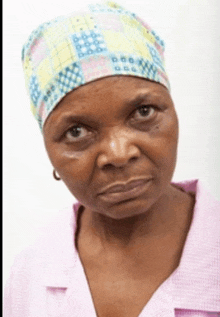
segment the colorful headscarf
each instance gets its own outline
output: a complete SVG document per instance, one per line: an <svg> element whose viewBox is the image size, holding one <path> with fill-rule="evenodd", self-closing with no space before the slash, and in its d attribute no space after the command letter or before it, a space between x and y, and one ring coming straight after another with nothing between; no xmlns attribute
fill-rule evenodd
<svg viewBox="0 0 220 317"><path fill-rule="evenodd" d="M162 84L170 89L168 78L165 72L164 63L164 43L147 24L134 14L112 2L108 2L105 4L98 4L90 5L86 11L71 14L71 15L59 17L49 22L44 23L31 33L29 38L23 47L22 54L23 67L25 75L26 85L30 96L32 112L38 121L41 129L48 116L55 107L64 96L75 88L99 78L115 75L128 75L142 77Z"/></svg>

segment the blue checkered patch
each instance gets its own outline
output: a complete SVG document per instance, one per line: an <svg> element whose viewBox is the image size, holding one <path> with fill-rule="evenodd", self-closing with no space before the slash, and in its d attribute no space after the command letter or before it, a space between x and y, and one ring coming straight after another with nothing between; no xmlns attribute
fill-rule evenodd
<svg viewBox="0 0 220 317"><path fill-rule="evenodd" d="M60 72L59 72L58 76L57 81L59 84L60 91L65 94L67 93L76 87L82 84L84 79L82 73L83 75L83 73L80 67L79 63L73 63Z"/></svg>
<svg viewBox="0 0 220 317"><path fill-rule="evenodd" d="M112 55L111 58L111 62L112 60L113 67L116 73L119 72L123 71L126 72L132 72L136 73L137 72L136 61L132 56L118 55Z"/></svg>
<svg viewBox="0 0 220 317"><path fill-rule="evenodd" d="M144 75L142 76L145 76L150 79L155 79L155 78L157 74L157 70L155 66L150 62L147 60L145 60L141 58L138 63L139 65L139 69L140 69L142 74Z"/></svg>
<svg viewBox="0 0 220 317"><path fill-rule="evenodd" d="M154 63L159 66L159 68L163 70L164 71L163 63L161 59L158 54L157 50L152 46L148 44L147 43L147 47L148 47L152 58Z"/></svg>
<svg viewBox="0 0 220 317"><path fill-rule="evenodd" d="M29 89L30 93L30 96L33 103L36 108L37 104L39 98L41 94L40 88L38 83L37 78L36 76L32 76L30 79Z"/></svg>
<svg viewBox="0 0 220 317"><path fill-rule="evenodd" d="M107 51L106 45L103 37L101 33L98 32L98 30L88 30L83 32L82 32L72 35L72 39L73 43L78 55L79 59L81 59L87 56L95 55L104 51Z"/></svg>

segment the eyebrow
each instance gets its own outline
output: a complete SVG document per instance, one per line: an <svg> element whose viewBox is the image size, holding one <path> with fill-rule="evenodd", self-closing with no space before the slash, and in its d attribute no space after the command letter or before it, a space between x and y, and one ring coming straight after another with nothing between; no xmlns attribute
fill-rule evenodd
<svg viewBox="0 0 220 317"><path fill-rule="evenodd" d="M151 102L157 98L160 97L160 94L157 93L140 92L138 95L133 98L131 98L131 99L127 101L127 104L132 106L136 104L138 105L139 104L143 102L143 101L147 102Z"/></svg>
<svg viewBox="0 0 220 317"><path fill-rule="evenodd" d="M56 121L56 123L57 127L61 127L63 125L68 125L79 122L82 124L88 125L91 124L95 124L96 122L90 117L88 117L88 115L70 114L66 113L68 114L63 114L61 118L60 116Z"/></svg>
<svg viewBox="0 0 220 317"><path fill-rule="evenodd" d="M127 104L129 105L133 105L137 103L137 104L142 102L148 99L149 99L149 94L145 93L141 93L139 94L133 98L128 101Z"/></svg>
<svg viewBox="0 0 220 317"><path fill-rule="evenodd" d="M75 114L69 113L71 114L66 113L68 114L64 114L56 120L56 124L59 128L59 126L64 124L66 125L79 122L86 125L92 124L96 124L97 122L87 115L79 114ZM125 101L125 104L129 107L137 106L141 103L145 101L146 102L152 102L152 98L153 99L159 96L157 93L140 92L133 98L131 98ZM72 103L73 105L74 107L74 103Z"/></svg>

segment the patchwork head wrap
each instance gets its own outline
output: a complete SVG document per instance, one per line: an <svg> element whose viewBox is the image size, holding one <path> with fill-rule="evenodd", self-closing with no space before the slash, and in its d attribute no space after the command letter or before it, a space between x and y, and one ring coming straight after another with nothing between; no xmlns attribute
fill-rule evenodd
<svg viewBox="0 0 220 317"><path fill-rule="evenodd" d="M63 97L72 90L84 84L99 78L115 75L128 75L142 77L162 84L169 89L169 82L164 67L164 43L147 24L134 14L114 3L108 2L109 3L90 5L85 11L71 14L71 15L59 17L49 22L44 23L34 30L23 47L22 54L22 59L25 76L26 84L31 100L31 108L34 115L38 121L41 129L48 116Z"/></svg>

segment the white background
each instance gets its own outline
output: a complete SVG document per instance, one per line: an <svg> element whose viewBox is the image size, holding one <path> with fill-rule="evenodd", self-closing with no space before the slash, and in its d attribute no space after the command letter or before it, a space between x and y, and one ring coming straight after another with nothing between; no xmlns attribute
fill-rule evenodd
<svg viewBox="0 0 220 317"><path fill-rule="evenodd" d="M4 76L3 80L4 98L3 102L4 106L4 204L4 282L8 275L14 256L34 240L41 226L45 225L53 216L55 211L71 205L75 201L62 182L56 182L52 176L52 167L48 159L44 148L42 136L37 124L30 111L29 100L26 93L21 63L21 48L31 31L41 23L60 15L67 14L76 10L82 6L79 0L18 0L4 0L4 41L3 45L4 61ZM166 66L171 84L172 94L180 120L180 136L177 168L173 180L181 180L193 178L200 178L216 198L220 199L219 164L220 144L219 140L220 132L220 49L220 0L120 0L118 3L136 13L148 23L166 42ZM83 0L83 5L92 2Z"/></svg>

